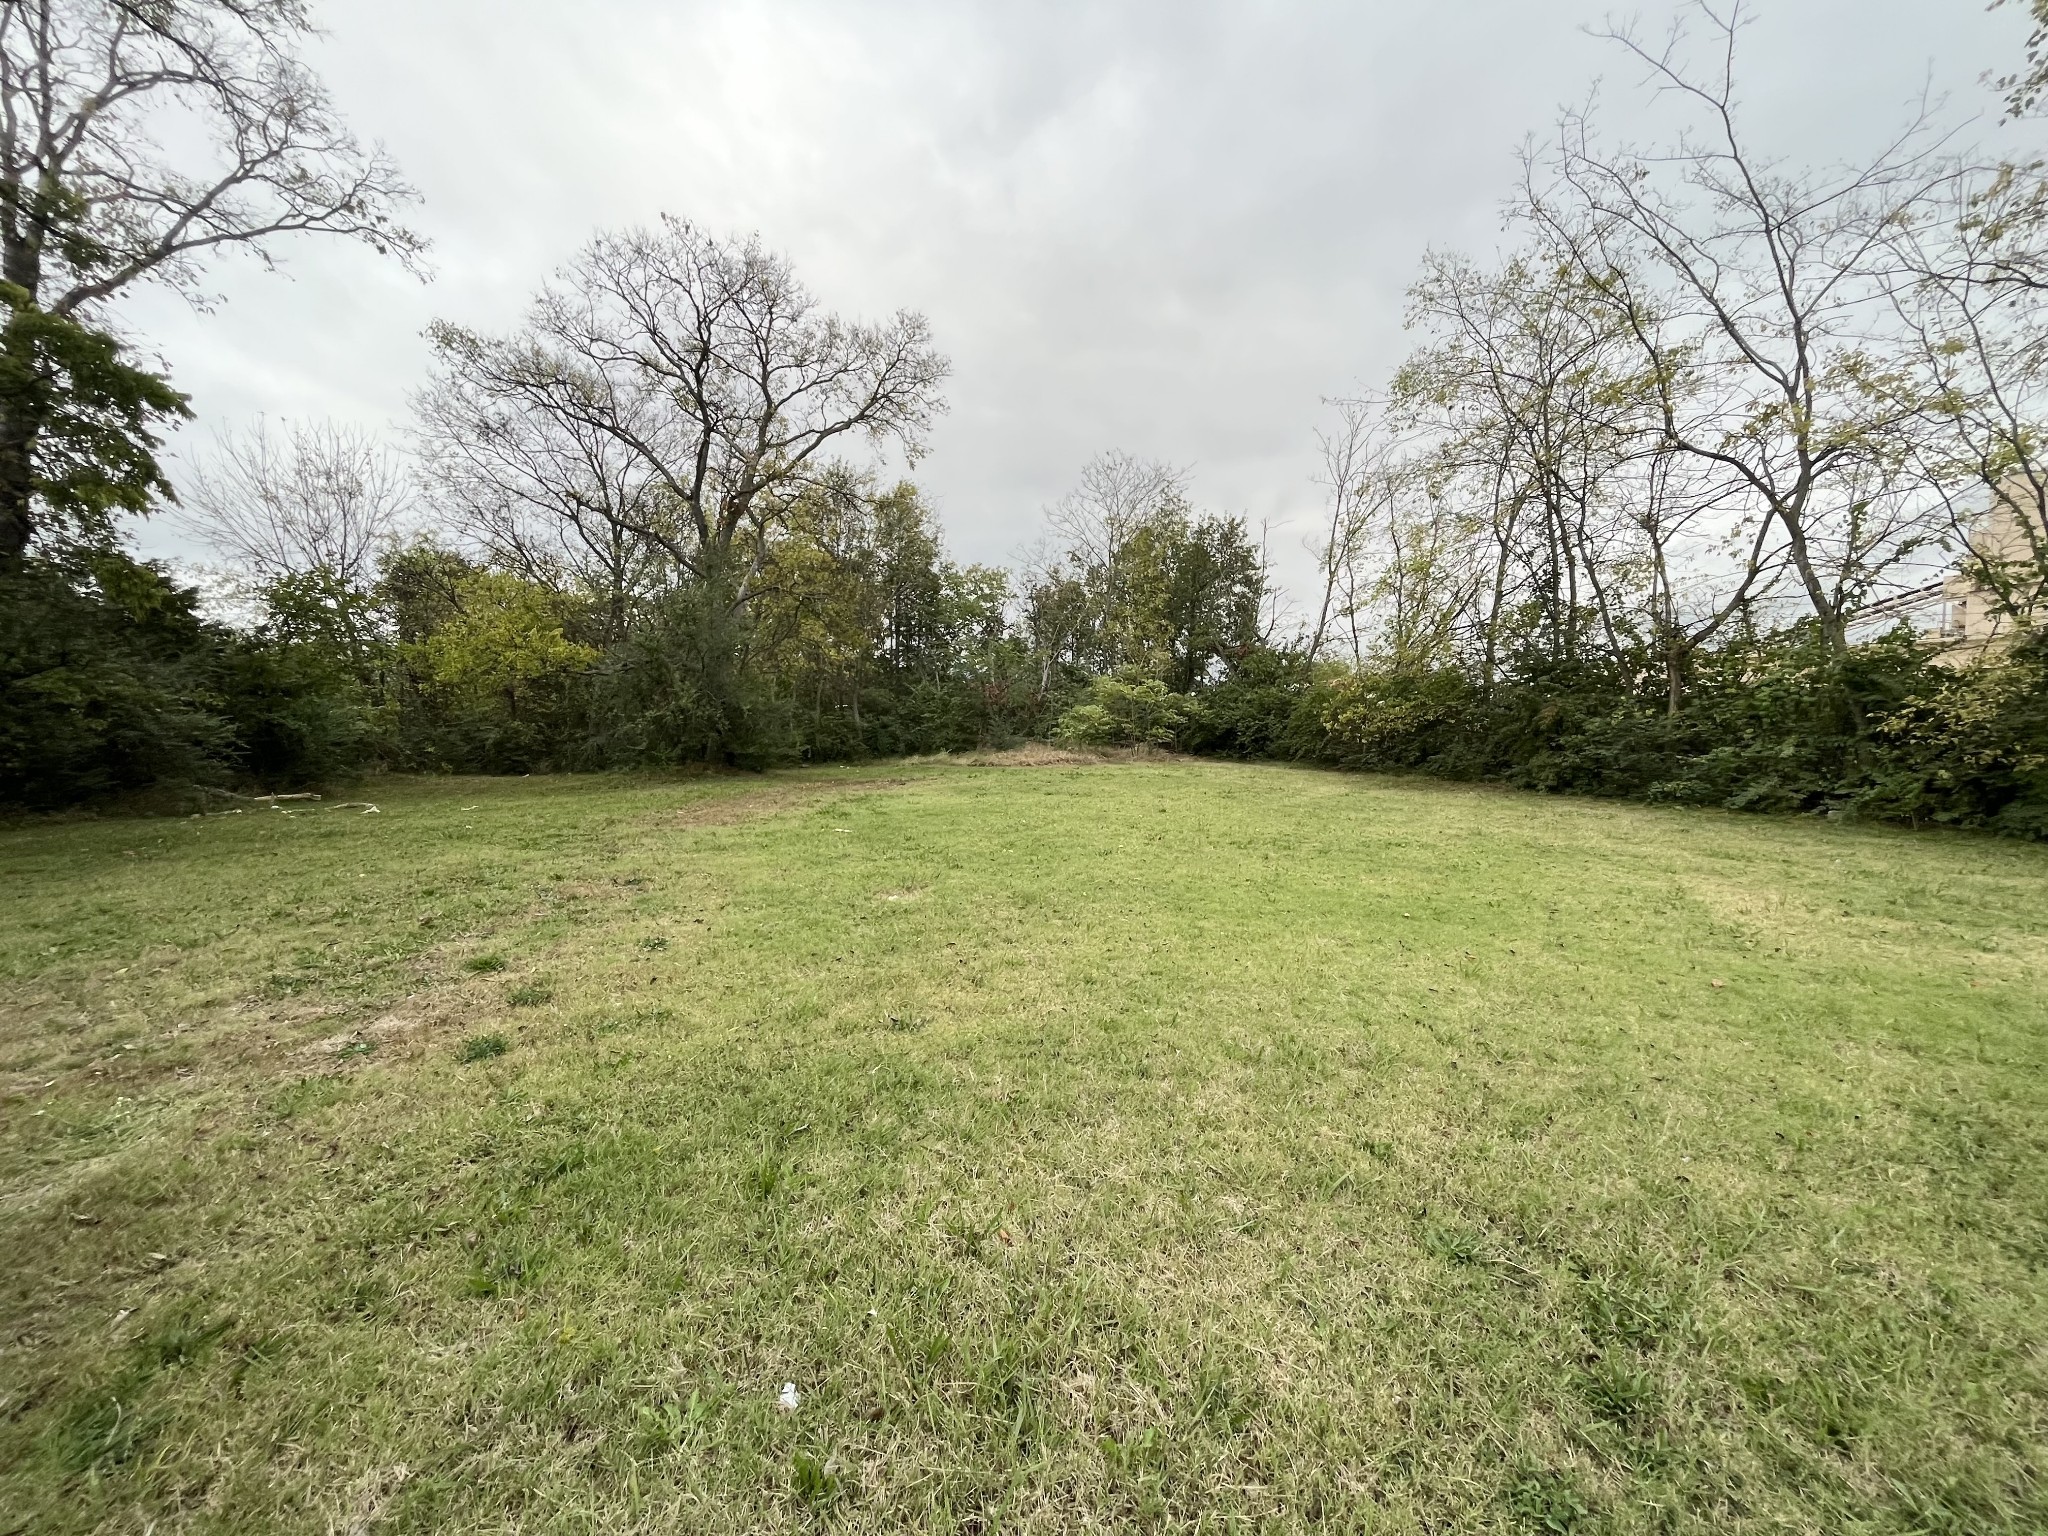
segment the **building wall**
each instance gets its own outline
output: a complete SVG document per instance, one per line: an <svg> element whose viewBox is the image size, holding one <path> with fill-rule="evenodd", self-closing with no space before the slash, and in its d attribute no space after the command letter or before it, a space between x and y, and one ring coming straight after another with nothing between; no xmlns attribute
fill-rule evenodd
<svg viewBox="0 0 2048 1536"><path fill-rule="evenodd" d="M1949 643L1949 655L1959 662L1971 660L2009 639L2016 627L2013 618L2005 613L1995 593L1963 571L1946 579L1942 589L1943 609L1938 636ZM1972 553L1987 564L2029 564L2035 559L2033 543L2022 526L2017 508L2033 501L2032 489L2017 487L1984 514L1967 534Z"/></svg>

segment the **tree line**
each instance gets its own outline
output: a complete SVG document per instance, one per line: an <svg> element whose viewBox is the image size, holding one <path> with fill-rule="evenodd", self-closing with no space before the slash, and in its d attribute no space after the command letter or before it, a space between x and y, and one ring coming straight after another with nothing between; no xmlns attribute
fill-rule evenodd
<svg viewBox="0 0 2048 1536"><path fill-rule="evenodd" d="M1681 123L1653 143L1617 140L1588 108L1526 151L1501 257L1430 253L1409 297L1417 349L1377 394L1336 403L1322 439L1328 504L1313 593L1291 608L1245 520L1200 510L1183 471L1119 453L1100 456L1048 515L1048 543L1015 570L954 562L918 484L877 467L921 460L949 370L922 315L861 322L831 313L772 250L679 220L596 236L502 334L437 323L402 448L324 424L258 425L180 485L174 515L217 550L231 576L233 623L122 545L124 521L173 501L156 452L187 404L111 330L107 305L137 281L197 286L214 251L326 232L423 263L397 167L354 141L296 52L309 23L293 0L25 0L0 12L0 262L7 316L0 389L0 799L47 806L157 785L297 784L377 767L491 772L823 760L964 749L1037 738L1327 762L1676 801L1945 821L2048 836L2048 466L2040 438L2048 360L2048 184L2038 163L1983 159L1927 104L1856 164L1814 167L1764 154L1747 133L1737 70L1745 11L1700 2L1670 34L1607 33ZM1963 651L1882 615L1955 575L1996 638ZM215 127L212 163L174 163L145 132L167 100ZM2048 10L2005 106L2032 121Z"/></svg>
<svg viewBox="0 0 2048 1536"><path fill-rule="evenodd" d="M2048 351L2048 200L2039 163L1986 163L1966 152L1936 106L1924 102L1859 161L1818 167L1769 155L1747 129L1738 69L1746 10L1698 3L1664 36L1618 27L1604 34L1673 124L1648 144L1614 137L1591 109L1570 111L1524 154L1505 256L1489 263L1433 252L1411 293L1410 323L1422 343L1377 397L1345 403L1325 443L1332 497L1310 653L1349 659L1348 701L1327 711L1351 760L1428 767L1558 787L1693 800L1995 823L2039 834L2043 811L2040 619L2048 613L2048 473L2041 436ZM1977 605L1966 649L1862 615L1910 612L1913 596L1937 615L1943 598ZM2013 79L2011 108L2027 112L2037 86Z"/></svg>

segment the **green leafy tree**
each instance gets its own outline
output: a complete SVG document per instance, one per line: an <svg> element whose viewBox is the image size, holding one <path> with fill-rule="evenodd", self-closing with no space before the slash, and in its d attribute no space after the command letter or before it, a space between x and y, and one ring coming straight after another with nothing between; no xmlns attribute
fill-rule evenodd
<svg viewBox="0 0 2048 1536"><path fill-rule="evenodd" d="M1129 544L1131 611L1125 623L1135 651L1145 653L1170 692L1186 694L1210 679L1212 668L1243 658L1261 644L1261 612L1266 590L1264 559L1241 519L1194 515L1171 505L1139 527Z"/></svg>
<svg viewBox="0 0 2048 1536"><path fill-rule="evenodd" d="M0 338L0 564L18 561L28 541L21 506L41 506L47 530L101 545L111 540L117 515L145 513L155 500L173 494L156 457L163 426L191 416L187 400L164 377L132 364L119 340L73 316L41 310L26 287L0 282L0 312L5 316ZM9 431L7 422L34 422L33 432Z"/></svg>
<svg viewBox="0 0 2048 1536"><path fill-rule="evenodd" d="M1026 627L1043 657L1046 687L1059 664L1096 675L1132 670L1158 678L1175 692L1185 692L1208 680L1216 665L1247 654L1261 642L1261 612L1266 591L1264 560L1242 520L1195 513L1187 498L1183 476L1170 468L1111 453L1085 467L1080 486L1052 510L1051 523L1065 547L1033 577L1025 595Z"/></svg>
<svg viewBox="0 0 2048 1536"><path fill-rule="evenodd" d="M0 572L0 804L52 807L172 780L216 784L229 777L236 745L232 728L217 710L211 663L215 639L199 616L196 593L114 550L75 545Z"/></svg>
<svg viewBox="0 0 2048 1536"><path fill-rule="evenodd" d="M752 602L751 657L788 701L807 752L824 755L909 750L928 745L935 728L949 745L960 742L963 715L1000 702L1009 686L992 678L1006 663L1008 575L983 567L962 568L946 559L938 523L913 484L904 482L878 492L856 477L838 473L801 495L764 555ZM983 734L978 727L965 732L971 745Z"/></svg>
<svg viewBox="0 0 2048 1536"><path fill-rule="evenodd" d="M459 707L478 714L502 713L509 722L531 717L544 701L553 702L568 679L592 667L600 653L567 637L576 616L571 599L504 572L480 571L465 575L454 585L452 614L406 650L425 682Z"/></svg>

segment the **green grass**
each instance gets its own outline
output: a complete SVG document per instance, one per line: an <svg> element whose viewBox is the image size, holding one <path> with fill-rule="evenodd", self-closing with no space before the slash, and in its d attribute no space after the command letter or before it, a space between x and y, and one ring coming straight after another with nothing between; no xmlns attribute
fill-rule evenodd
<svg viewBox="0 0 2048 1536"><path fill-rule="evenodd" d="M467 1064L491 1059L505 1055L510 1048L510 1042L502 1034L483 1034L470 1036L462 1042L457 1052L457 1059Z"/></svg>
<svg viewBox="0 0 2048 1536"><path fill-rule="evenodd" d="M0 1534L88 1532L1397 1531L2017 1533L2048 1529L2048 850L1983 840L1546 799L1260 767L1157 763L1098 767L894 766L745 780L525 780L380 783L377 818L308 809L186 821L45 823L0 834Z"/></svg>

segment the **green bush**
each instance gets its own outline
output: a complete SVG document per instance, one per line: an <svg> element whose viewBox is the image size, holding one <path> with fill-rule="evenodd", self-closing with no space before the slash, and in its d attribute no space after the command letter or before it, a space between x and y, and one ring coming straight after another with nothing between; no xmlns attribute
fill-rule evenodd
<svg viewBox="0 0 2048 1536"><path fill-rule="evenodd" d="M1350 676L1347 668L1330 662L1311 663L1302 651L1259 646L1234 656L1226 675L1202 691L1199 710L1182 729L1177 743L1183 750L1231 757L1297 760L1324 756L1328 737L1325 721L1332 691Z"/></svg>
<svg viewBox="0 0 2048 1536"><path fill-rule="evenodd" d="M1904 702L1877 726L1880 762L1852 803L1858 812L1890 819L1988 827L2012 835L2048 840L2048 631L2033 631L2022 636L2004 652L1941 676L1933 687Z"/></svg>
<svg viewBox="0 0 2048 1536"><path fill-rule="evenodd" d="M0 804L47 810L162 785L294 787L354 773L375 755L377 722L357 675L333 647L289 636L273 625L242 632L201 617L197 592L176 585L162 569L110 548L62 548L25 561L20 570L0 576Z"/></svg>
<svg viewBox="0 0 2048 1536"><path fill-rule="evenodd" d="M170 780L216 784L229 778L237 745L231 725L216 709L214 667L217 638L198 617L196 593L175 587L161 571L112 552L75 550L25 562L18 572L0 575L0 803L46 809Z"/></svg>
<svg viewBox="0 0 2048 1536"><path fill-rule="evenodd" d="M1060 716L1054 734L1059 742L1080 747L1171 746L1201 711L1199 703L1188 695L1171 693L1161 680L1123 676L1094 678L1080 700Z"/></svg>
<svg viewBox="0 0 2048 1536"><path fill-rule="evenodd" d="M2012 835L2048 838L2048 634L2030 632L1996 653L1959 667L1904 629L1857 646L1844 658L1831 657L1810 625L1770 635L1744 634L1695 658L1690 689L1676 714L1650 685L1653 668L1626 673L1524 660L1489 686L1458 666L1268 671L1256 709L1245 708L1254 689L1244 685L1227 713L1259 724L1196 743L1202 749L1311 758L1350 768L1416 772L1537 789L1769 812L1814 813L1985 828ZM1222 719L1231 684L1225 682L1203 699L1203 719Z"/></svg>
<svg viewBox="0 0 2048 1536"><path fill-rule="evenodd" d="M1323 756L1346 766L1389 769L1434 768L1453 771L1476 747L1481 724L1478 693L1463 674L1448 667L1423 671L1362 669L1331 684L1322 700Z"/></svg>

